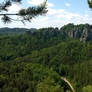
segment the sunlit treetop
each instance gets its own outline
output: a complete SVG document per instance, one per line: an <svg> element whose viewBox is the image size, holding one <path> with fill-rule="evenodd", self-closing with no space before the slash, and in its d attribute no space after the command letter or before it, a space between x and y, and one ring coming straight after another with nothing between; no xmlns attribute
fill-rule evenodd
<svg viewBox="0 0 92 92"><path fill-rule="evenodd" d="M12 6L13 3L17 3L22 4L22 0L3 0L3 1L0 5L0 16L2 16L1 20L5 23L9 23L13 21L13 20L16 21L20 21L24 23L27 21L31 22L32 18L36 17L37 16L46 14L47 12L46 4L47 0L46 0L41 4L37 6L29 7L25 9L22 9L15 13L16 14L12 13L9 13L9 10L8 10L10 6ZM10 16L18 16L18 18L16 19L11 18Z"/></svg>

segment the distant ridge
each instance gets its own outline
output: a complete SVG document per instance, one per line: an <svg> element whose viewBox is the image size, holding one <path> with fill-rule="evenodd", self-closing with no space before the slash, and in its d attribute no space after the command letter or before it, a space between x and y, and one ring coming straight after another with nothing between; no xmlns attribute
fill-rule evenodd
<svg viewBox="0 0 92 92"><path fill-rule="evenodd" d="M0 28L0 34L4 34L15 33L25 33L27 31L33 31L37 29L33 28L29 29L25 28L10 28L6 27L4 28Z"/></svg>
<svg viewBox="0 0 92 92"><path fill-rule="evenodd" d="M49 35L49 34L54 36L58 35L56 36L60 36L61 34L61 36L66 38L67 37L75 39L79 39L81 41L85 41L83 42L88 41L92 41L92 25L87 24L83 24L75 25L71 23L66 25L65 25L62 27L60 29L51 27L47 28L35 29L37 28L26 29L28 28L0 28L0 34L6 34L15 33L19 34L26 33L30 35L32 35L34 32L35 34L42 33L44 35Z"/></svg>

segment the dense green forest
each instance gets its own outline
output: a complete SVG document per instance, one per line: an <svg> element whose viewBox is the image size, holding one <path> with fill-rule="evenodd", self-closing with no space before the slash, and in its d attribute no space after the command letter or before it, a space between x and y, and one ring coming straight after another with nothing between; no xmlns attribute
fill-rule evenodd
<svg viewBox="0 0 92 92"><path fill-rule="evenodd" d="M1 28L0 31L0 92L72 92L72 91L67 83L61 79L61 77L66 78L71 84L76 92L92 92L92 30L92 26L87 24L83 25L77 25L69 24L59 29L57 28L52 28L32 29L15 29L3 28L3 32Z"/></svg>

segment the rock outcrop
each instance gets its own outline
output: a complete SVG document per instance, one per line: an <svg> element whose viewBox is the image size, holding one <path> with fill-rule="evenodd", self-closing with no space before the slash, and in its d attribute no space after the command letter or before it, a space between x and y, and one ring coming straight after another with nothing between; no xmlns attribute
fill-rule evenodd
<svg viewBox="0 0 92 92"><path fill-rule="evenodd" d="M87 41L92 41L92 25L87 24L83 24L77 25L70 24L66 25L59 30L63 33L61 34L63 34L71 38L77 39L81 39L79 40L84 42Z"/></svg>
<svg viewBox="0 0 92 92"><path fill-rule="evenodd" d="M61 37L61 39L71 38L75 39L79 39L79 40L84 42L87 41L92 41L92 25L86 24L75 25L73 24L68 24L62 27L61 28L61 29L51 27L47 28L36 29L34 28L29 29L21 28L0 28L0 34L10 34L11 33L16 34L14 33L18 34L25 33L31 36L38 35L38 36L53 37Z"/></svg>

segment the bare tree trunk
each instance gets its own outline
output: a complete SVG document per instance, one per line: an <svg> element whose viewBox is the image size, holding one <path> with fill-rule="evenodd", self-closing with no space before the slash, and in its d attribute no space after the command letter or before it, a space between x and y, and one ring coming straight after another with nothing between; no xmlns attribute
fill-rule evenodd
<svg viewBox="0 0 92 92"><path fill-rule="evenodd" d="M62 80L67 83L70 88L72 92L76 92L75 91L72 85L71 84L66 78L62 77L61 76L61 80ZM66 92L66 89L63 91Z"/></svg>

